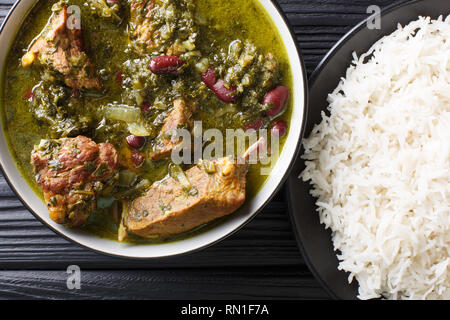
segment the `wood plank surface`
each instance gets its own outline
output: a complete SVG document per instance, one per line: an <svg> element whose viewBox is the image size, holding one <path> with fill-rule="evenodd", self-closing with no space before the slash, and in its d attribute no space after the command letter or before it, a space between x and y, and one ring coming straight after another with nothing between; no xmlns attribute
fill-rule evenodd
<svg viewBox="0 0 450 320"><path fill-rule="evenodd" d="M308 270L297 248L289 219L283 189L276 197L258 216L240 231L218 244L199 252L179 257L146 261L124 260L95 253L71 243L52 232L33 217L22 205L10 189L2 176L0 176L0 299L15 298L45 298L54 299L71 298L118 299L123 298L140 299L181 299L187 297L191 299L323 299L329 297ZM330 48L350 29L368 16L366 12L368 6L375 5L383 7L404 1L380 0L278 0L294 29L296 38L301 48L308 74L310 74ZM66 267L73 264L80 265L82 272L82 290L68 290L66 286ZM4 18L14 0L0 0L0 21Z"/></svg>
<svg viewBox="0 0 450 320"><path fill-rule="evenodd" d="M107 271L97 270L81 271L81 288L70 290L66 287L67 273L63 271L0 271L0 298L11 297L23 299L35 298L44 299L58 299L62 298L81 299L156 299L239 299L323 299L327 297L314 279L310 276L309 271L295 268L288 268L280 273L278 268L257 268L250 271L246 268L239 268L231 270L205 269L184 270L181 275L179 270L147 270L135 271L111 270Z"/></svg>

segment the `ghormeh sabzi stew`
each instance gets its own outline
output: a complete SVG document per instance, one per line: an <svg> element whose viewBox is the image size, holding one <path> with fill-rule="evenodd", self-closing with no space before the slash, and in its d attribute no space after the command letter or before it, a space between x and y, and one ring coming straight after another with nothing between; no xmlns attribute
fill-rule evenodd
<svg viewBox="0 0 450 320"><path fill-rule="evenodd" d="M232 213L255 194L265 181L259 170L261 165L235 161L234 157L226 156L210 160L200 159L193 164L175 164L171 159L172 151L184 141L173 134L176 129L194 130L194 121L202 121L202 130L214 128L224 133L226 129L267 129L283 141L286 134L291 101L290 97L291 75L283 45L270 19L257 1L177 0L72 0L68 1L39 1L22 26L8 57L3 89L4 127L14 156L25 177L43 197L53 221L72 227L79 227L99 235L126 241L161 241L189 233Z"/></svg>

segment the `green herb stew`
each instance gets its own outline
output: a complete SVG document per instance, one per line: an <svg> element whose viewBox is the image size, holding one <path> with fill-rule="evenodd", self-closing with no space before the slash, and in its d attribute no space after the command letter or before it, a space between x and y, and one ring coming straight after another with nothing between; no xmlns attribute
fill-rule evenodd
<svg viewBox="0 0 450 320"><path fill-rule="evenodd" d="M287 135L291 106L292 77L284 46L269 16L257 0L66 0L54 1L40 0L23 23L7 58L2 91L2 121L11 151L24 177L46 203L51 218L58 223L103 237L129 242L150 243L181 239L215 226L252 198L265 183L268 173L276 161ZM245 145L228 148L228 144L243 137ZM261 133L252 143L248 133ZM253 157L262 150L266 152L264 157Z"/></svg>

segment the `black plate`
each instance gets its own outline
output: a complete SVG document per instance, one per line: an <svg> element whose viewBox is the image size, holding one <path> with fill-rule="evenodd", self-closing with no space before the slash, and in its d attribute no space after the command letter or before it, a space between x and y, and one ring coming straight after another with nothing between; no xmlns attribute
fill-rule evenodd
<svg viewBox="0 0 450 320"><path fill-rule="evenodd" d="M352 51L359 55L368 51L373 44L382 37L391 33L396 29L398 23L404 25L418 18L418 16L430 16L437 19L440 15L447 16L450 12L450 0L418 0L385 9L381 14L381 30L367 28L367 23L371 18L361 23L344 36L330 51L315 70L310 80L309 103L307 125L305 131L305 136L309 136L313 126L321 122L321 112L327 109L327 95L335 89L352 60ZM298 158L288 180L288 198L290 214L299 247L307 264L317 279L331 296L336 299L357 299L358 287L356 280L350 285L348 281L348 274L338 270L338 260L334 251L331 239L331 232L327 230L320 224L318 215L316 211L315 200L309 193L310 185L301 181L298 177L305 167L304 161ZM305 151L302 147L301 154Z"/></svg>

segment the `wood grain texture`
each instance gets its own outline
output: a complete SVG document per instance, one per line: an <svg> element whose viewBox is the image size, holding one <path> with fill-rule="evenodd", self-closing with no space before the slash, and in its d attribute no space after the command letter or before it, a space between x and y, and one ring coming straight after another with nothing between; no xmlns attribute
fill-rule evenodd
<svg viewBox="0 0 450 320"><path fill-rule="evenodd" d="M281 274L278 268L253 269L251 273L246 269L221 270L213 269L191 270L184 270L181 277L179 271L167 270L137 271L81 271L81 288L77 290L67 290L67 274L64 270L58 271L0 271L0 298L9 297L24 299L59 299L63 298L80 299L121 299L125 297L129 299L259 299L323 299L327 297L317 283L311 277L308 270L286 269Z"/></svg>
<svg viewBox="0 0 450 320"><path fill-rule="evenodd" d="M188 298L195 299L260 299L267 298L318 299L328 297L308 270L298 251L289 220L283 190L276 197L258 216L240 231L218 244L199 252L180 257L148 261L123 260L98 254L73 244L58 236L40 223L25 209L3 179L0 175L0 271L0 298L47 298L51 299L74 298L115 299L119 298L176 299ZM404 1L380 0L278 0L294 29L296 38L302 51L307 71L310 74L330 48L350 29L368 16L366 10L369 5L378 5L382 7ZM80 265L82 272L82 290L71 291L66 288L66 267L72 264ZM0 20L4 19L14 0L0 0Z"/></svg>

